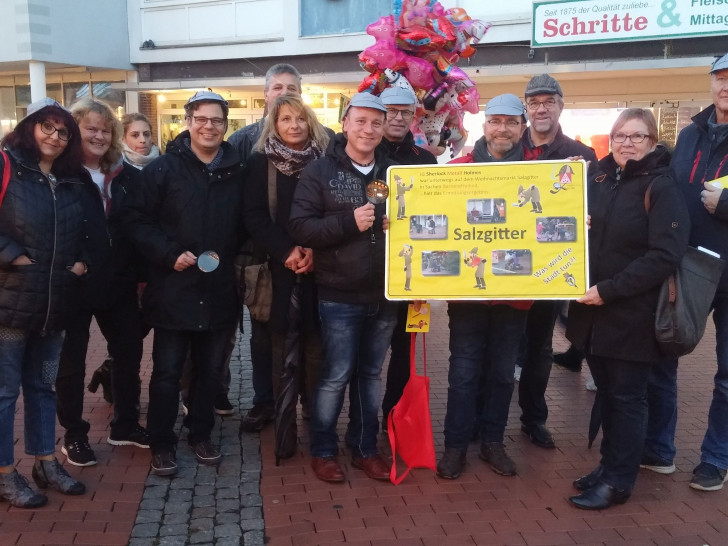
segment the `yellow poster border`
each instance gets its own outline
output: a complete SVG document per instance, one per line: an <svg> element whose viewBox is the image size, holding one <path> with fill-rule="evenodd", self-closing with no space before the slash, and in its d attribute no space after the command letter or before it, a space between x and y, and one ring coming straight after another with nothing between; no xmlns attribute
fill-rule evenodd
<svg viewBox="0 0 728 546"><path fill-rule="evenodd" d="M389 224L386 241L385 297L390 300L464 300L575 299L583 295L588 287L588 258L586 174L586 161L551 160L495 163L467 163L419 166L392 166L386 171L389 194L386 205Z"/></svg>

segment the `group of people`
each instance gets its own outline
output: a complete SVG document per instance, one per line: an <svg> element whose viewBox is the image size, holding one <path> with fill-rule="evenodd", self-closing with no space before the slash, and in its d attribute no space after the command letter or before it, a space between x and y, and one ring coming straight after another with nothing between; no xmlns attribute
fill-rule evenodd
<svg viewBox="0 0 728 546"><path fill-rule="evenodd" d="M273 286L270 319L250 321L254 403L240 423L244 431L259 431L277 415L284 369L294 366L305 418L310 418L311 467L324 482L344 482L336 426L349 388L349 420L344 440L354 466L375 480L389 480L390 465L378 452L377 437L409 378L410 344L404 327L408 302L388 302L384 296L385 233L389 222L383 204L367 201L367 184L384 177L388 166L435 164L435 156L415 144L410 128L418 104L413 92L397 87L353 96L343 112L341 133L333 135L301 99L301 75L288 63L269 69L265 83L266 116L225 139L229 104L213 91L199 91L184 105L187 129L167 144L164 156L151 144L151 128L144 116L132 114L120 125L104 102L84 98L68 110L49 98L30 105L27 116L2 140L10 181L0 203L0 497L18 507L38 507L48 502L13 467L13 416L21 385L24 393L26 452L36 458L32 476L37 485L79 495L86 489L55 459L54 413L66 430L62 450L71 465L95 464L83 415L83 386L90 320L94 317L106 339L112 364L114 412L108 443L151 448L151 472L165 477L177 473L175 424L185 361L191 362L183 402L190 446L200 464L217 465L222 455L210 439L216 413L228 413L229 362L239 320L242 255L247 253L269 263ZM560 83L546 73L531 78L521 99L511 94L497 95L485 105L483 133L471 153L453 162L511 162L553 159L587 160L591 287L570 306L567 335L575 350L586 358L596 383L604 424L599 467L574 482L573 506L599 510L628 500L641 466L664 474L674 471L674 436L677 414L676 361L661 356L651 329L660 284L675 269L689 242L728 255L728 194L709 182L728 173L728 54L714 63L709 73L714 104L696 116L680 136L673 154L658 144L657 124L650 110L625 109L610 132L611 153L598 162L592 149L564 135L558 122L565 102ZM436 466L439 477L456 480L464 469L469 442L479 437L479 455L498 475L511 476L518 472L503 443L517 364L523 366L518 388L522 432L538 447L554 449L545 395L552 364L552 336L561 301L449 302L450 358L444 452ZM721 489L728 466L728 305L728 278L724 278L715 301L718 373L702 455L690 485L703 490ZM139 422L139 366L143 336L154 328L153 362L146 429ZM290 440L277 446L276 457L284 459L296 453L295 417ZM384 396L380 391L382 366L392 346Z"/></svg>

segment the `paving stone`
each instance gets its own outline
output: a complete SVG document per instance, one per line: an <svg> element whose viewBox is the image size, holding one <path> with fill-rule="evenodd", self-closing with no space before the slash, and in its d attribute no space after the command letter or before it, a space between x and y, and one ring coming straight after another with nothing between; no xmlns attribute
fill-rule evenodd
<svg viewBox="0 0 728 546"><path fill-rule="evenodd" d="M232 511L237 512L240 508L240 504L238 500L222 499L217 501L217 508L218 512L230 512Z"/></svg>
<svg viewBox="0 0 728 546"><path fill-rule="evenodd" d="M141 501L140 505L140 509L145 510L163 510L165 505L165 499L161 498L155 498L151 499L145 499Z"/></svg>
<svg viewBox="0 0 728 546"><path fill-rule="evenodd" d="M219 499L238 499L239 495L239 490L236 488L218 488L216 492L216 497L219 501Z"/></svg>
<svg viewBox="0 0 728 546"><path fill-rule="evenodd" d="M215 542L215 546L240 546L242 538L243 537L238 536L234 537L230 537L216 538Z"/></svg>
<svg viewBox="0 0 728 546"><path fill-rule="evenodd" d="M190 531L213 530L215 525L215 521L213 517L207 518L198 518L190 521L189 527Z"/></svg>
<svg viewBox="0 0 728 546"><path fill-rule="evenodd" d="M173 536L166 536L160 537L156 543L157 546L185 546L187 543L187 535Z"/></svg>
<svg viewBox="0 0 728 546"><path fill-rule="evenodd" d="M142 537L153 537L157 536L159 529L159 523L143 523L145 524L135 525L132 531L131 535L133 538Z"/></svg>
<svg viewBox="0 0 728 546"><path fill-rule="evenodd" d="M262 519L263 515L262 508L258 507L251 507L249 508L245 508L240 511L240 516L241 520Z"/></svg>
<svg viewBox="0 0 728 546"><path fill-rule="evenodd" d="M181 524L166 525L162 525L159 530L159 536L180 536L187 535L188 531L188 523L179 523Z"/></svg>
<svg viewBox="0 0 728 546"><path fill-rule="evenodd" d="M245 533L243 537L243 542L244 546L265 546L266 542L265 539L265 535L263 531L254 530L256 531L250 531Z"/></svg>
<svg viewBox="0 0 728 546"><path fill-rule="evenodd" d="M162 510L150 510L140 509L137 514L135 524L154 523L159 523L162 519L163 514Z"/></svg>
<svg viewBox="0 0 728 546"><path fill-rule="evenodd" d="M257 530L264 531L265 526L264 521L261 517L256 519L252 519L242 520L240 524L242 529L246 532L248 531Z"/></svg>
<svg viewBox="0 0 728 546"><path fill-rule="evenodd" d="M201 496L214 495L215 487L212 485L199 485L194 487L194 497Z"/></svg>
<svg viewBox="0 0 728 546"><path fill-rule="evenodd" d="M191 519L206 518L214 518L216 514L216 508L212 505L207 507L194 507L190 515Z"/></svg>
<svg viewBox="0 0 728 546"><path fill-rule="evenodd" d="M221 513L217 515L216 520L218 524L234 523L238 524L240 520L239 513Z"/></svg>
<svg viewBox="0 0 728 546"><path fill-rule="evenodd" d="M185 502L178 502L170 500L165 506L165 510L164 510L166 514L171 514L188 513L191 507L191 501Z"/></svg>
<svg viewBox="0 0 728 546"><path fill-rule="evenodd" d="M239 525L235 524L225 524L219 525L219 524L214 527L215 536L216 538L233 537L237 537L242 536L242 531Z"/></svg>
<svg viewBox="0 0 728 546"><path fill-rule="evenodd" d="M251 494L245 495L241 497L241 505L244 507L249 507L262 506L262 502L263 502L261 494L255 493L257 494Z"/></svg>
<svg viewBox="0 0 728 546"><path fill-rule="evenodd" d="M202 495L200 496L195 496L192 501L193 505L196 507L204 507L215 506L216 503L214 495Z"/></svg>
<svg viewBox="0 0 728 546"><path fill-rule="evenodd" d="M169 484L163 485L147 487L144 489L143 499L166 498L169 490Z"/></svg>
<svg viewBox="0 0 728 546"><path fill-rule="evenodd" d="M128 546L155 546L157 543L156 538L133 538L129 540Z"/></svg>
<svg viewBox="0 0 728 546"><path fill-rule="evenodd" d="M209 542L211 543L214 539L214 534L212 530L203 530L189 534L189 544L199 544Z"/></svg>
<svg viewBox="0 0 728 546"><path fill-rule="evenodd" d="M185 524L189 521L190 517L188 513L175 513L171 514L166 514L161 522L165 525L171 525L185 523Z"/></svg>

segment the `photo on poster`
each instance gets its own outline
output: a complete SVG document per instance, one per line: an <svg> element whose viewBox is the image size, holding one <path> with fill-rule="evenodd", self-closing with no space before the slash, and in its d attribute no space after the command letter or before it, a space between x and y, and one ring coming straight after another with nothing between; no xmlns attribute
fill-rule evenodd
<svg viewBox="0 0 728 546"><path fill-rule="evenodd" d="M498 223L504 223L506 220L506 200L502 198L490 198L486 199L468 199L466 205L466 219L469 224Z"/></svg>
<svg viewBox="0 0 728 546"><path fill-rule="evenodd" d="M410 217L410 239L447 239L448 235L448 216L440 214L423 214L421 215L414 215Z"/></svg>
<svg viewBox="0 0 728 546"><path fill-rule="evenodd" d="M494 275L531 275L532 271L532 255L530 250L526 249L506 249L502 250L493 250L491 253L491 270Z"/></svg>
<svg viewBox="0 0 728 546"><path fill-rule="evenodd" d="M456 276L460 274L460 253L455 250L434 250L432 251L423 251L421 255L422 273L423 276Z"/></svg>
<svg viewBox="0 0 728 546"><path fill-rule="evenodd" d="M552 217L537 217L536 222L536 240L543 243L556 242L572 242L577 240L577 222L574 216L557 216Z"/></svg>

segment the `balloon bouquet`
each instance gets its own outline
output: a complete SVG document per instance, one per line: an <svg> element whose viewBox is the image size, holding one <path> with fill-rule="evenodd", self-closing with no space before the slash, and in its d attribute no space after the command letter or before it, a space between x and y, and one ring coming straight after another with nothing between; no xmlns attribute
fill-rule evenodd
<svg viewBox="0 0 728 546"><path fill-rule="evenodd" d="M397 86L413 89L419 100L416 114L411 128L416 144L429 150L436 155L441 155L449 144L452 158L456 156L465 144L467 133L463 126L464 112L477 113L479 96L475 85L462 69L455 66L459 58L472 56L476 51L472 46L482 38L490 25L479 20L471 19L463 8L445 9L439 2L428 0L394 0L394 14L382 17L366 28L367 33L376 39L376 43L363 51L359 56L360 65L370 74L361 82L358 90L379 95L386 87Z"/></svg>

